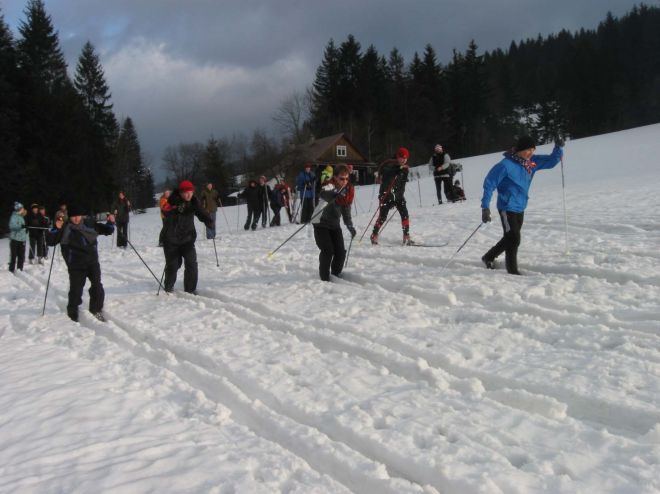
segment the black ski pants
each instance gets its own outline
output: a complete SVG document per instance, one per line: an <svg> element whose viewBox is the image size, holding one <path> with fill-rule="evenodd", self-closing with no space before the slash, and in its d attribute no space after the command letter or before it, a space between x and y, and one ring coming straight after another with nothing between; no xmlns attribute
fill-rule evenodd
<svg viewBox="0 0 660 494"><path fill-rule="evenodd" d="M172 291L177 278L177 273L182 264L184 265L184 291L190 293L195 292L198 280L198 267L194 242L190 242L182 245L174 245L166 243L164 249L165 260L166 264L165 268L164 289L168 292Z"/></svg>
<svg viewBox="0 0 660 494"><path fill-rule="evenodd" d="M116 222L117 234L117 247L126 247L128 238L128 222Z"/></svg>
<svg viewBox="0 0 660 494"><path fill-rule="evenodd" d="M524 212L519 213L506 211L499 211L501 221L504 233L503 238L487 252L484 257L489 261L494 261L501 253L505 252L505 261L507 272L513 274L519 274L517 260L517 254L521 239L521 229L523 224Z"/></svg>
<svg viewBox="0 0 660 494"><path fill-rule="evenodd" d="M304 198L302 204L301 217L300 219L301 223L308 223L311 219L315 205L314 204L314 198Z"/></svg>
<svg viewBox="0 0 660 494"><path fill-rule="evenodd" d="M262 212L262 208L258 206L251 206L248 204L247 210L248 208L247 218L244 227L245 230L252 228L252 230L256 230L258 222Z"/></svg>
<svg viewBox="0 0 660 494"><path fill-rule="evenodd" d="M36 257L41 258L45 257L46 253L46 247L44 235L43 230L39 230L37 234L29 234L29 249L30 247L29 257L30 261Z"/></svg>
<svg viewBox="0 0 660 494"><path fill-rule="evenodd" d="M89 311L94 314L102 310L104 303L104 289L101 280L101 268L98 262L90 263L85 269L69 269L69 280L70 284L68 298L67 313L72 320L78 321L78 308L82 301L82 297L83 289L87 279L89 279L91 284L88 291L89 295Z"/></svg>
<svg viewBox="0 0 660 494"><path fill-rule="evenodd" d="M456 199L453 191L452 176L438 176L434 178L436 187L436 193L438 202L439 204L443 203L441 189L444 187L444 194L448 202L452 202Z"/></svg>
<svg viewBox="0 0 660 494"><path fill-rule="evenodd" d="M374 227L373 233L377 234L386 221L390 210L395 206L401 216L401 223L404 236L409 234L409 227L410 221L405 198L401 198L401 200L395 201L393 198L385 201L381 206L379 216Z"/></svg>
<svg viewBox="0 0 660 494"><path fill-rule="evenodd" d="M10 256L9 271L13 273L16 267L22 271L24 266L25 256L25 241L10 240Z"/></svg>
<svg viewBox="0 0 660 494"><path fill-rule="evenodd" d="M342 229L330 229L314 225L314 235L315 241L320 250L319 257L319 272L321 280L326 281L330 281L330 272L337 277L342 271L346 255L346 251L344 245Z"/></svg>
<svg viewBox="0 0 660 494"><path fill-rule="evenodd" d="M270 221L270 226L280 226L281 224L281 218L280 214L281 210L281 206L273 206L271 203L271 208L273 212L273 216L271 222Z"/></svg>

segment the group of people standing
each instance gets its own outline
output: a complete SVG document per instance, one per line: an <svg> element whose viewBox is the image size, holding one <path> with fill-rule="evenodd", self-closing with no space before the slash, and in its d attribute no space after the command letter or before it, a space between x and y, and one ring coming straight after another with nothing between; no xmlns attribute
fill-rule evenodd
<svg viewBox="0 0 660 494"><path fill-rule="evenodd" d="M105 320L102 312L104 296L97 246L97 235L111 235L117 227L117 245L124 248L128 242L128 226L131 203L121 191L113 203L104 223L86 216L86 211L78 205L63 206L56 212L52 227L43 206L33 203L29 214L21 202L16 202L9 222L10 238L10 271L23 269L26 240L30 239L30 262L42 263L48 254L48 246L61 245L69 276L68 316L76 322L86 279L91 280L89 310L98 320ZM495 259L504 252L506 269L509 274L519 275L517 253L521 238L520 234L532 179L538 170L554 168L562 158L564 141L558 138L551 155L535 155L536 143L530 136L523 136L488 173L484 181L481 203L483 224L491 221L490 204L494 190L498 192L497 207L503 229L503 237L480 259L488 269L495 269ZM357 233L350 214L355 192L350 180L351 166L345 165L324 169L318 193L315 175L308 163L295 180L301 203L301 223L312 223L315 242L319 249L319 275L322 281L329 281L331 275L341 276L346 256L341 220L353 239ZM159 202L163 225L159 245L164 248L165 265L163 286L166 292L172 292L180 267L184 265L184 291L196 294L198 276L194 216L206 225L206 239L214 239L217 209L222 206L219 194L209 182L197 200L192 182L184 179L174 191L166 190ZM411 245L409 216L405 198L405 186L408 180L410 152L402 146L397 151L395 158L386 160L378 167L379 195L379 208L371 236L371 244L378 244L380 230L386 224L390 210L396 208L400 217L404 245ZM274 212L271 226L279 225L279 208L286 207L291 222L289 190L285 183L278 184L272 191L263 175L258 181L251 180L239 196L247 199L249 215L243 228L255 230L260 218L262 226L266 225L265 209L269 204ZM442 184L447 200L457 200L454 189L448 188L445 172L449 157L438 144L431 159L437 184Z"/></svg>
<svg viewBox="0 0 660 494"><path fill-rule="evenodd" d="M43 264L48 255L48 248L46 242L46 232L50 225L50 220L46 213L45 207L35 203L31 204L29 212L20 202L14 202L14 209L9 221L10 256L9 271L14 273L15 269L23 270L25 259L26 244L29 239L29 254L28 259L30 264L36 263Z"/></svg>

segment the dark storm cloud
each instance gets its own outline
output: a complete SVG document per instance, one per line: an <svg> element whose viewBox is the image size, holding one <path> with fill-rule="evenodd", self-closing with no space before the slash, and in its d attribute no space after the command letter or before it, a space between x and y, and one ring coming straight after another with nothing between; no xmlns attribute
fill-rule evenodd
<svg viewBox="0 0 660 494"><path fill-rule="evenodd" d="M204 140L210 135L223 136L233 132L272 127L271 116L281 100L295 90L301 91L311 83L327 42L332 37L338 45L351 33L364 47L373 44L381 54L387 55L396 46L409 63L415 51L421 53L428 42L434 47L442 64L449 62L453 48L463 52L473 38L481 51L508 47L512 41L549 34L564 29L595 28L610 10L616 17L630 10L636 2L632 0L501 0L382 0L301 1L297 0L176 0L46 0L46 8L59 32L61 44L72 71L85 40L90 40L101 56L117 113L134 118L144 147L158 162L165 146L183 141ZM14 31L23 16L25 1L0 0L3 15Z"/></svg>

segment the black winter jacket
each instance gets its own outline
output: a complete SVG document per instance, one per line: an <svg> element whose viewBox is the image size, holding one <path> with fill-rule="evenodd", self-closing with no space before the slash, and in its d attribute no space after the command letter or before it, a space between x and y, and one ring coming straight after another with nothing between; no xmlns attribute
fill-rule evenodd
<svg viewBox="0 0 660 494"><path fill-rule="evenodd" d="M193 243L196 239L196 230L194 224L194 215L207 226L211 228L214 226L212 217L203 209L194 195L189 202L184 201L176 190L169 196L167 205L163 209L164 221L162 237L166 245L181 245L189 243Z"/></svg>
<svg viewBox="0 0 660 494"><path fill-rule="evenodd" d="M128 223L130 219L129 214L131 208L129 202L127 198L121 199L117 198L111 206L111 211L115 216L115 221L118 223Z"/></svg>
<svg viewBox="0 0 660 494"><path fill-rule="evenodd" d="M255 185L254 187L248 185L240 194L239 192L238 197L246 200L248 206L252 209L259 210L263 209L263 200L262 195L263 193L260 187L254 181Z"/></svg>
<svg viewBox="0 0 660 494"><path fill-rule="evenodd" d="M79 270L86 269L93 264L98 263L97 234L107 235L111 235L115 228L113 224L109 222L103 223L97 223L91 218L85 218L78 229L71 223L66 223L61 229L53 228L47 231L46 240L48 245L53 246L61 243L62 254L69 270Z"/></svg>
<svg viewBox="0 0 660 494"><path fill-rule="evenodd" d="M396 159L390 159L383 162L379 167L379 174L381 178L381 183L379 191L379 199L386 201L393 200L396 202L402 201L404 198L406 183L408 179L408 167L402 168ZM388 196L384 197L385 193Z"/></svg>

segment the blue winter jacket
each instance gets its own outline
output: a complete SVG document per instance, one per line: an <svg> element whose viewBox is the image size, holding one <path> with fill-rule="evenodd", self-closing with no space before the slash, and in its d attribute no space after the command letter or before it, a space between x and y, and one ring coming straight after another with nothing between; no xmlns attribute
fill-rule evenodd
<svg viewBox="0 0 660 494"><path fill-rule="evenodd" d="M307 174L304 170L299 173L296 179L296 188L300 194L304 194L304 199L309 199L314 198L316 192L315 189L316 183L315 185L316 179L315 174L311 172Z"/></svg>
<svg viewBox="0 0 660 494"><path fill-rule="evenodd" d="M26 225L24 217L17 212L13 212L10 218L9 227L10 234L9 235L10 239L21 242L25 242L27 238L27 231L25 228Z"/></svg>
<svg viewBox="0 0 660 494"><path fill-rule="evenodd" d="M561 148L555 147L550 155L533 155L529 160L537 164L530 174L523 165L506 156L490 170L485 179L483 186L484 191L480 206L484 209L489 208L493 192L496 188L498 193L497 210L519 213L525 211L528 201L528 194L534 174L539 170L554 168L561 159L563 152Z"/></svg>

